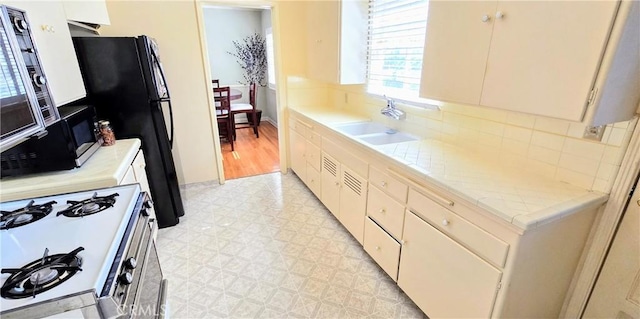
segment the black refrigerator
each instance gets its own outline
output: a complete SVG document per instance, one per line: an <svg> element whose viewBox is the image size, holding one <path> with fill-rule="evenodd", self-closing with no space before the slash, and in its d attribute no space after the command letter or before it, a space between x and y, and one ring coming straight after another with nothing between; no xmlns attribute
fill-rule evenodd
<svg viewBox="0 0 640 319"><path fill-rule="evenodd" d="M157 44L152 38L145 36L137 37L75 37L73 41L87 92L87 101L95 106L98 118L107 119L111 122L117 138L139 138L142 142L142 147L146 161L146 170L159 228L176 225L184 212L173 157L171 152L173 141L173 117L170 98L159 56ZM169 123L165 124L165 114L162 107L168 109ZM166 124L170 126L169 132Z"/></svg>

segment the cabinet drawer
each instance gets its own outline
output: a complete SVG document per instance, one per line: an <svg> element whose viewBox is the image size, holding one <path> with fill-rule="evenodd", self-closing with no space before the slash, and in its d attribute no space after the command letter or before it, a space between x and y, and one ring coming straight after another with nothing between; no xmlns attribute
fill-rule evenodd
<svg viewBox="0 0 640 319"><path fill-rule="evenodd" d="M322 141L321 135L311 129L308 129L307 131L307 135L306 137L308 141L319 147L321 147L321 139Z"/></svg>
<svg viewBox="0 0 640 319"><path fill-rule="evenodd" d="M443 232L451 237L456 239L462 244L468 247L491 262L500 267L504 267L505 262L509 247L508 244L481 229L423 195L416 191L411 189L408 196L408 205L412 211Z"/></svg>
<svg viewBox="0 0 640 319"><path fill-rule="evenodd" d="M309 141L307 141L306 144L306 153L305 151L306 161L313 167L318 171L322 170L321 169L321 160L322 162L321 154L321 150L320 148Z"/></svg>
<svg viewBox="0 0 640 319"><path fill-rule="evenodd" d="M307 129L311 126L301 121L296 119L296 121L295 119L291 125L291 128L295 131L299 133L304 137L306 138L308 134L307 131Z"/></svg>
<svg viewBox="0 0 640 319"><path fill-rule="evenodd" d="M319 170L317 170L312 166L308 163L307 162L306 177L306 183L307 185L312 191L318 199L321 199L321 194L322 190L321 185L321 178Z"/></svg>
<svg viewBox="0 0 640 319"><path fill-rule="evenodd" d="M375 185L390 195L401 203L406 203L408 188L408 186L396 179L384 173L380 170L372 166L371 165L369 172L369 183Z"/></svg>
<svg viewBox="0 0 640 319"><path fill-rule="evenodd" d="M381 267L394 281L397 281L398 268L400 255L400 244L390 236L376 224L368 218L365 218L365 225L364 249Z"/></svg>
<svg viewBox="0 0 640 319"><path fill-rule="evenodd" d="M376 187L370 187L369 189L367 207L367 215L369 216L396 238L401 238L404 220L404 206L394 200L388 195L384 193Z"/></svg>

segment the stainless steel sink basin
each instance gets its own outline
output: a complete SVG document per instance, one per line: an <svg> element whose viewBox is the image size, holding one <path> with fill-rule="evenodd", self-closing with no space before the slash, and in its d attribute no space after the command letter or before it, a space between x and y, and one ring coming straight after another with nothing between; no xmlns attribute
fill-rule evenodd
<svg viewBox="0 0 640 319"><path fill-rule="evenodd" d="M397 132L392 134L384 133L373 134L364 136L357 137L364 142L374 145L383 145L388 144L415 141L419 139L406 133Z"/></svg>
<svg viewBox="0 0 640 319"><path fill-rule="evenodd" d="M355 136L371 134L382 133L390 129L383 125L375 122L358 122L360 123L355 123L339 125L334 128L339 131L348 135Z"/></svg>

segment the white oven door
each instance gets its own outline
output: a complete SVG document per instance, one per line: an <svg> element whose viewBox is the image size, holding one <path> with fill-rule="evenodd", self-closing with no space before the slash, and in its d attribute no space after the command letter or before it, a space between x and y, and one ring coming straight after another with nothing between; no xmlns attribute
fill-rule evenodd
<svg viewBox="0 0 640 319"><path fill-rule="evenodd" d="M149 319L164 318L165 311L168 310L166 305L167 289L167 280L163 278L159 260L154 242L152 238L148 236L148 243L148 247L144 261L140 281L136 293L135 301L131 311L131 318ZM150 229L153 223L149 224Z"/></svg>

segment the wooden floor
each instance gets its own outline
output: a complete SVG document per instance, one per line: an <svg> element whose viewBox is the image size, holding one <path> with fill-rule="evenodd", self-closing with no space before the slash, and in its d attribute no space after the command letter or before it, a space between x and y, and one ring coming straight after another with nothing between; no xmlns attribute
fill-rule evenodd
<svg viewBox="0 0 640 319"><path fill-rule="evenodd" d="M231 152L231 146L225 139L221 139L223 159L223 163L225 179L232 179L280 171L277 128L268 122L262 121L259 127L259 133L260 137L256 139L252 129L241 129L237 130L237 137L234 143L235 152Z"/></svg>

